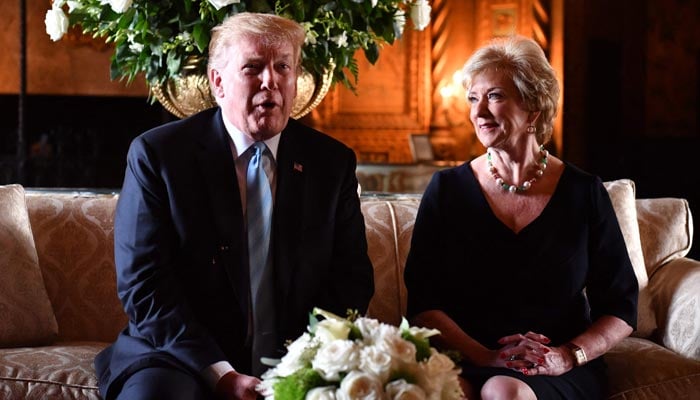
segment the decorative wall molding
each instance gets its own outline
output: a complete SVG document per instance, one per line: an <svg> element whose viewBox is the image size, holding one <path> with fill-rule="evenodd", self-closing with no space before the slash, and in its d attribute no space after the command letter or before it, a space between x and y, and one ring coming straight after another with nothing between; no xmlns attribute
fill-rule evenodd
<svg viewBox="0 0 700 400"><path fill-rule="evenodd" d="M354 149L361 161L400 163L411 162L412 158L409 145L410 133L427 133L429 129L431 110L430 91L430 31L416 31L407 26L404 36L391 46L386 46L382 49L378 62L374 65L370 65L361 52L357 53L359 68L359 80L356 95L346 88L338 85L332 89L320 105L311 114L308 123L342 141Z"/></svg>

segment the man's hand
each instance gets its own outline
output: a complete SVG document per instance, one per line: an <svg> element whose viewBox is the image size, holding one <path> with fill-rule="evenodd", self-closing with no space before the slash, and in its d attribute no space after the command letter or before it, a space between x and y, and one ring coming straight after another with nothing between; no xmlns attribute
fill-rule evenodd
<svg viewBox="0 0 700 400"><path fill-rule="evenodd" d="M225 374L217 383L215 391L218 398L229 400L255 400L259 397L255 387L261 382L257 377L240 374L234 371L232 371Z"/></svg>

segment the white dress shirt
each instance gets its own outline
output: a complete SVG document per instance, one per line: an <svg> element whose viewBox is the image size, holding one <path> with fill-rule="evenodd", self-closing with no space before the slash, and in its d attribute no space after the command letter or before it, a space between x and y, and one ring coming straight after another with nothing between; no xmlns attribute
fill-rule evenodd
<svg viewBox="0 0 700 400"><path fill-rule="evenodd" d="M241 198L242 209L245 214L246 207L247 169L250 159L250 153L245 153L254 142L252 138L242 132L237 128L222 114L224 125L231 139L231 150L233 155ZM276 156L281 135L277 134L264 142L270 151L272 157L263 157L263 166L270 182L273 199L273 203L276 191ZM225 374L235 370L228 361L223 360L215 363L206 368L202 372L202 376L208 383L213 390L218 382Z"/></svg>

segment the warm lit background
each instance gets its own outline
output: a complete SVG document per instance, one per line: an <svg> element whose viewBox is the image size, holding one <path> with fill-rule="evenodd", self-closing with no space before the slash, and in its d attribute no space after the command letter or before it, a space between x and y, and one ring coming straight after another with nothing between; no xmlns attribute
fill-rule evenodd
<svg viewBox="0 0 700 400"><path fill-rule="evenodd" d="M370 67L360 55L361 70L357 96L338 87L304 121L330 134L354 148L362 165L390 166L414 163L411 135L424 135L438 161L458 162L472 158L483 151L474 138L460 88L452 78L476 46L493 37L515 32L535 38L544 47L563 84L561 112L551 149L556 154L606 179L630 178L636 182L638 197L682 197L689 200L695 216L700 215L700 176L695 162L700 148L699 100L700 96L700 2L683 0L432 0L432 23L424 32L408 31L402 40L381 50L378 64ZM131 138L149 128L174 119L167 111L148 102L146 85L140 80L129 85L109 80L110 47L75 33L54 44L45 33L43 20L50 0L26 0L26 93L21 94L21 17L19 0L3 0L0 5L4 28L0 38L0 184L18 182L26 186L119 188L123 174L125 153ZM698 258L698 239L690 255ZM24 125L20 127L20 111L24 116Z"/></svg>

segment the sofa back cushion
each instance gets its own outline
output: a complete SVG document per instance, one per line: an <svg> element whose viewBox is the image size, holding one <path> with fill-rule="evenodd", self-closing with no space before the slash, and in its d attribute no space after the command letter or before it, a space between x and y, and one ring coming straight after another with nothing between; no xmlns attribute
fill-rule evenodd
<svg viewBox="0 0 700 400"><path fill-rule="evenodd" d="M636 275L640 289L646 288L648 281L648 277L640 237L635 200L635 186L633 181L628 179L621 179L612 181L604 182L604 185L607 190L610 197L627 247L628 253Z"/></svg>
<svg viewBox="0 0 700 400"><path fill-rule="evenodd" d="M635 198L635 183L627 178L613 181L604 182L614 208L621 229L640 289L638 300L637 317L637 329L633 332L632 336L645 338L651 336L657 327L655 315L651 306L651 296L647 289L648 277L640 235Z"/></svg>
<svg viewBox="0 0 700 400"><path fill-rule="evenodd" d="M406 311L406 303L407 293L403 278L404 268L410 245L414 222L420 201L420 196L362 197L362 210L365 220L368 245L368 253L374 268L375 294L369 306L368 315L387 323L399 324Z"/></svg>
<svg viewBox="0 0 700 400"><path fill-rule="evenodd" d="M27 191L27 204L41 267L50 299L54 306L61 340L91 340L112 341L127 322L116 293L116 283L113 253L113 217L118 195L79 192L39 191ZM409 250L414 221L420 201L420 195L362 196L362 210L365 220L369 255L374 265L375 283L375 294L369 306L369 315L389 323L399 323L406 310L407 293L403 280L404 265ZM653 274L658 265L686 254L692 240L692 221L685 199L653 199L637 200L638 214L633 213L629 206L634 194L633 182L605 183L613 201L631 258L634 250L629 248L630 244L634 245L634 230L639 229L649 274ZM640 296L639 336L648 336L656 326L643 290ZM639 227L630 221L632 217L639 218Z"/></svg>
<svg viewBox="0 0 700 400"><path fill-rule="evenodd" d="M117 199L117 194L102 194L68 191L64 192L52 191L45 193L38 191L27 191L27 204L41 267L44 276L49 297L53 305L59 328L59 340L66 341L91 340L98 341L113 341L126 323L126 318L116 293L116 280L113 249L113 217Z"/></svg>
<svg viewBox="0 0 700 400"><path fill-rule="evenodd" d="M676 198L657 198L655 199L637 199L636 204L640 235L648 276L653 275L659 267L674 259L684 257L690 250L693 239L693 223L688 202L684 199Z"/></svg>
<svg viewBox="0 0 700 400"><path fill-rule="evenodd" d="M11 347L47 344L54 340L58 332L57 322L46 290L39 263L25 201L25 190L19 185L0 186L0 347Z"/></svg>

